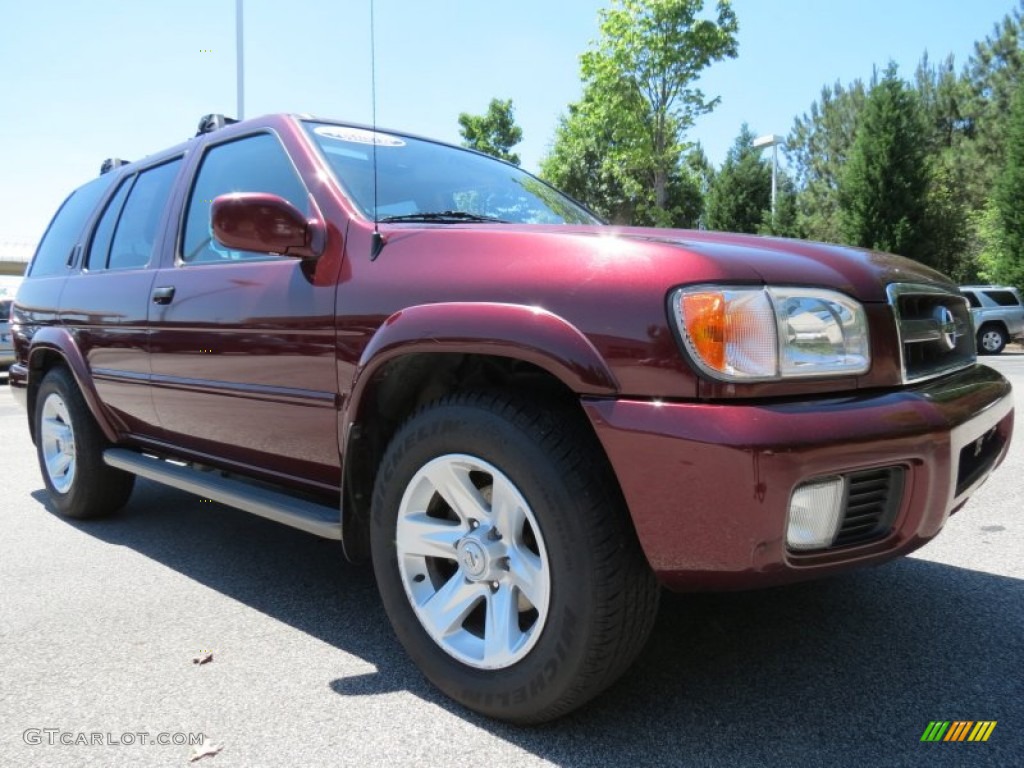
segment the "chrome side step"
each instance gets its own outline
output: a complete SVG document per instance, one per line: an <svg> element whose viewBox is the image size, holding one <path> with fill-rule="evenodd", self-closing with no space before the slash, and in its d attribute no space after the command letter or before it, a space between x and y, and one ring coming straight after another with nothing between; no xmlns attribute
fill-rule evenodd
<svg viewBox="0 0 1024 768"><path fill-rule="evenodd" d="M126 449L111 448L104 451L103 458L107 465L246 511L325 538L341 540L342 534L340 509L318 504L221 476L219 473L203 471L171 463Z"/></svg>

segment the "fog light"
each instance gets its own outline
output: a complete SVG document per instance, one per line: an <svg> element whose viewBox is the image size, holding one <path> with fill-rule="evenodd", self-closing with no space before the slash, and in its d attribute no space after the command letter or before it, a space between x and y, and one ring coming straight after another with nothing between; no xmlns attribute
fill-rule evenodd
<svg viewBox="0 0 1024 768"><path fill-rule="evenodd" d="M799 486L794 492L790 503L787 533L787 546L793 550L811 550L829 547L835 539L840 523L845 492L845 480L841 477L833 477L819 480Z"/></svg>

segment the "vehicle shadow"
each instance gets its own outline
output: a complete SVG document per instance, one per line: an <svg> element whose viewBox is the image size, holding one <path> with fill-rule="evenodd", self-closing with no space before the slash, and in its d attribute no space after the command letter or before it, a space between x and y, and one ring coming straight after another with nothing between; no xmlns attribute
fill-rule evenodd
<svg viewBox="0 0 1024 768"><path fill-rule="evenodd" d="M550 762L566 766L651 765L817 765L863 763L873 765L935 764L1012 765L1024 754L1024 581L913 559L821 582L755 592L706 595L665 595L651 642L626 678L584 709L545 727L521 728L495 722L464 710L437 692L408 660L391 631L380 603L370 568L347 565L336 544L142 480L124 513L111 519L82 523L64 521L103 541L130 548L206 586L375 665L376 673L323 681L340 696L370 697L401 689L410 692ZM919 739L930 720L998 720L991 742L983 744L922 744ZM50 508L43 491L32 495Z"/></svg>

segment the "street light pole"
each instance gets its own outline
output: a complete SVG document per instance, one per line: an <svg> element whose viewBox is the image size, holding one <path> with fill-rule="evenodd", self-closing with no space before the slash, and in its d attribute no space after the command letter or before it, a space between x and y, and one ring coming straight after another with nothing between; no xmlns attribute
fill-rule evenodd
<svg viewBox="0 0 1024 768"><path fill-rule="evenodd" d="M771 213L773 227L775 222L776 212L777 186L778 159L777 154L778 145L784 143L784 137L773 134L755 138L752 143L753 147L758 149L769 146L772 146L772 168L771 191Z"/></svg>
<svg viewBox="0 0 1024 768"><path fill-rule="evenodd" d="M236 0L236 53L237 57L236 68L237 86L236 84L237 102L237 119L240 120L244 119L244 77L243 54L243 0Z"/></svg>

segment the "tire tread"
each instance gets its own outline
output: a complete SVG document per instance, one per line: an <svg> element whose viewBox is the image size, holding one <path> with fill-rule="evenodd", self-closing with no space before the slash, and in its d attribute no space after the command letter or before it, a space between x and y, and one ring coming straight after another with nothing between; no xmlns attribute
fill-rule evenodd
<svg viewBox="0 0 1024 768"><path fill-rule="evenodd" d="M525 714L498 714L502 719L521 724L534 724L554 720L585 704L618 679L631 665L644 646L653 627L661 592L642 552L611 466L579 409L565 406L541 407L518 394L501 391L466 391L452 394L417 409L405 424L413 424L424 413L443 406L483 411L501 418L535 441L538 453L554 462L570 493L580 500L581 513L589 517L587 545L593 555L592 591L603 598L589 625L587 646L579 673L558 699L544 708ZM389 451L381 475L388 476L404 450ZM425 436L417 433L405 439L419 440Z"/></svg>
<svg viewBox="0 0 1024 768"><path fill-rule="evenodd" d="M57 366L48 371L41 382L37 396L35 420L36 428L37 454L46 486L54 505L63 516L78 519L92 519L109 515L123 507L132 492L136 476L106 465L101 455L109 443L91 413L70 371L65 366ZM76 460L76 474L71 488L65 493L58 492L51 485L43 459L40 432L40 414L45 397L55 391L65 402L74 432Z"/></svg>

